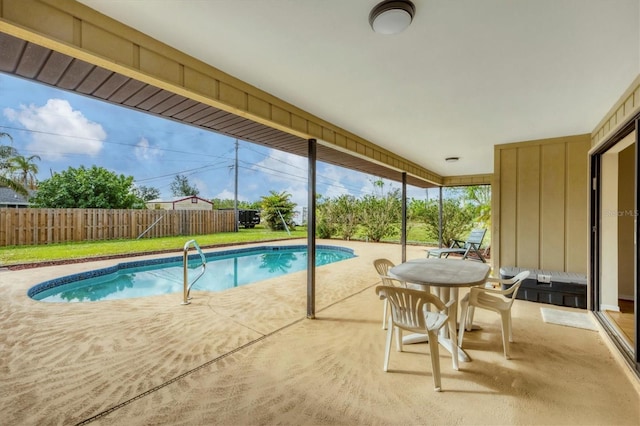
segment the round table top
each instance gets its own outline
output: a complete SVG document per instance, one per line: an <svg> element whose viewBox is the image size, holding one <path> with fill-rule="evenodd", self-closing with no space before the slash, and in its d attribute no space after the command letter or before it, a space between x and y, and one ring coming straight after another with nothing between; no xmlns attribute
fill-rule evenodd
<svg viewBox="0 0 640 426"><path fill-rule="evenodd" d="M402 281L411 283L431 286L450 287L468 287L484 284L490 270L490 266L485 263L481 263L468 260L460 260L436 258L421 258L408 261L399 265L395 266L388 271L390 275Z"/></svg>

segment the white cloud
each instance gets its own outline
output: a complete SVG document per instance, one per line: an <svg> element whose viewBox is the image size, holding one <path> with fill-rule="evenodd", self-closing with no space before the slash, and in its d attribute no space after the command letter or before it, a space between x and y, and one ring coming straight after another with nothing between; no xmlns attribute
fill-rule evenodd
<svg viewBox="0 0 640 426"><path fill-rule="evenodd" d="M106 138L106 133L100 124L90 121L79 111L72 108L68 101L60 99L49 99L45 105L39 107L32 104L28 106L21 105L19 110L5 108L4 114L10 121L19 123L28 130L32 131L31 141L26 147L31 151L35 152L43 159L54 161L62 160L68 154L80 154L92 156L98 155L103 146L103 142Z"/></svg>
<svg viewBox="0 0 640 426"><path fill-rule="evenodd" d="M363 182L367 180L368 175L360 173L355 172L342 167L338 167L331 164L327 164L323 169L321 175L325 178L337 182L347 179L351 181L363 181Z"/></svg>
<svg viewBox="0 0 640 426"><path fill-rule="evenodd" d="M301 211L302 207L307 205L307 193L308 189L307 182L307 159L276 150L269 151L269 157L255 164L253 169L262 172L268 189L278 192L286 192L292 194L291 201L297 204L297 210ZM373 183L381 178L363 173L359 173L330 164L323 163L318 169L317 184L319 193L325 198L334 198L343 195L352 195L359 198L365 195L382 195L402 186L398 183L387 179L382 179L383 183L382 189ZM424 199L424 189L418 192L412 190L411 194L422 195Z"/></svg>
<svg viewBox="0 0 640 426"><path fill-rule="evenodd" d="M190 179L190 184L199 190L199 197L205 199L209 198L209 190L208 185L203 179L195 177Z"/></svg>
<svg viewBox="0 0 640 426"><path fill-rule="evenodd" d="M332 165L325 165L320 172L319 169L317 179L319 191L324 198L333 198L348 194L358 197L361 195L354 190L354 184L362 180L365 175L359 173L355 173L346 169ZM348 189L350 185L352 189ZM347 181L348 185L344 182Z"/></svg>
<svg viewBox="0 0 640 426"><path fill-rule="evenodd" d="M157 148L151 147L149 142L147 138L142 137L136 146L135 150L135 154L136 158L140 161L145 161L154 160L159 158L163 156L163 152Z"/></svg>
<svg viewBox="0 0 640 426"><path fill-rule="evenodd" d="M295 186L291 186L283 190L292 195L290 200L297 205L297 209L307 205L308 201L308 195L307 186L297 185Z"/></svg>
<svg viewBox="0 0 640 426"><path fill-rule="evenodd" d="M284 182L291 183L292 181L301 182L306 186L307 170L307 158L289 154L283 151L275 150L270 150L268 157L261 161L254 164L251 169L264 173L267 181L274 182Z"/></svg>
<svg viewBox="0 0 640 426"><path fill-rule="evenodd" d="M386 195L386 194L395 189L401 189L401 185L397 182L386 179L381 179L376 177L368 176L368 178L360 190L362 194L380 196ZM378 181L382 181L382 185L381 187L373 183Z"/></svg>
<svg viewBox="0 0 640 426"><path fill-rule="evenodd" d="M327 190L322 194L323 198L335 198L344 195L349 195L349 194L353 195L351 191L350 191L341 183L337 182L327 187Z"/></svg>
<svg viewBox="0 0 640 426"><path fill-rule="evenodd" d="M291 194L290 200L297 205L296 210L301 211L303 206L307 206L307 179L308 161L306 158L290 154L277 150L270 150L269 157L255 164L252 168L257 171L262 173L266 180L265 190L263 195L268 195L269 191L274 191L278 193L285 192Z"/></svg>

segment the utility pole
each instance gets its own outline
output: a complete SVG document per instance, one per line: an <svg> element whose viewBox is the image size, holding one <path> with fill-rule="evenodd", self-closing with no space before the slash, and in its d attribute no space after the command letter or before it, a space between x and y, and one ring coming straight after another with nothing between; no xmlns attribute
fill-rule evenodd
<svg viewBox="0 0 640 426"><path fill-rule="evenodd" d="M235 176L235 183L234 206L234 210L235 224L234 228L235 232L238 232L239 213L238 208L238 147L239 143L237 138L235 141L235 164L234 168Z"/></svg>

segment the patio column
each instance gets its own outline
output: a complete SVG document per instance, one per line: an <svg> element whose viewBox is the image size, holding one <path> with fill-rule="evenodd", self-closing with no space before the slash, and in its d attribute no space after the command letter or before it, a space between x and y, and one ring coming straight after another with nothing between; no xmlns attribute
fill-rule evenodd
<svg viewBox="0 0 640 426"><path fill-rule="evenodd" d="M407 192L406 188L407 176L406 172L402 172L402 194L401 198L402 204L402 213L401 236L402 258L403 264L406 260L406 248L407 226Z"/></svg>
<svg viewBox="0 0 640 426"><path fill-rule="evenodd" d="M235 144L235 152L234 175L235 180L234 195L234 218L235 216L234 232L239 232L239 222L238 199L238 153L239 143L236 137Z"/></svg>
<svg viewBox="0 0 640 426"><path fill-rule="evenodd" d="M315 319L315 267L316 249L315 245L316 231L315 225L316 223L316 157L317 143L316 139L308 139L308 204L307 227L307 247L308 252L307 259L307 318Z"/></svg>
<svg viewBox="0 0 640 426"><path fill-rule="evenodd" d="M439 188L439 248L443 248L443 227L442 229L443 223L443 201L442 197L443 191L441 185Z"/></svg>

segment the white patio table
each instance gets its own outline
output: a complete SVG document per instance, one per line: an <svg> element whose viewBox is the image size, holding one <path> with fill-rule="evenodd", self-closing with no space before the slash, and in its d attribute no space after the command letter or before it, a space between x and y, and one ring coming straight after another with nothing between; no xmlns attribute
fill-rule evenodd
<svg viewBox="0 0 640 426"><path fill-rule="evenodd" d="M458 289L462 287L471 287L484 284L490 271L490 265L469 260L442 259L438 258L420 258L405 262L390 269L389 274L398 280L420 286L427 292L431 286L435 288L440 298L444 303L454 298L455 302L450 306L448 314L457 319L458 299ZM449 338L447 327L442 327L439 337L440 344L452 353L452 344L458 344ZM427 341L427 335L413 334L403 337L403 343L407 344ZM458 348L458 360L467 362L472 359L462 349Z"/></svg>

